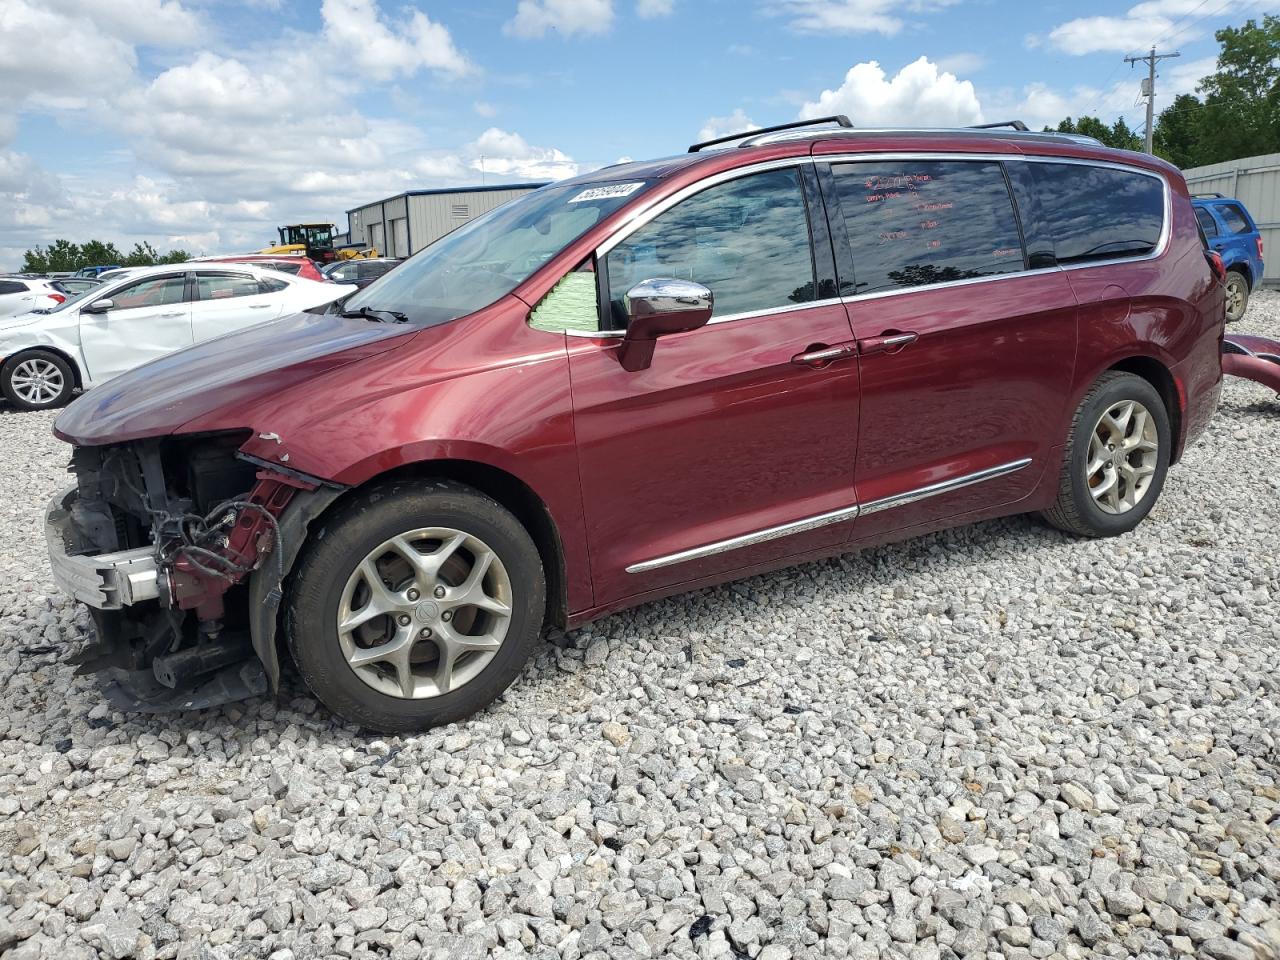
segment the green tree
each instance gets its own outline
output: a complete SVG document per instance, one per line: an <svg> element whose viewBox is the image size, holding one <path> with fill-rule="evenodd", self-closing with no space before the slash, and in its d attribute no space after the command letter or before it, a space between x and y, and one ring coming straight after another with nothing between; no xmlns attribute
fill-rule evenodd
<svg viewBox="0 0 1280 960"><path fill-rule="evenodd" d="M1155 128L1153 148L1158 155L1182 169L1200 165L1203 148L1201 141L1203 137L1205 116L1204 104L1193 94L1181 94L1159 114Z"/></svg>
<svg viewBox="0 0 1280 960"><path fill-rule="evenodd" d="M133 250L120 261L122 266L131 267L151 266L158 262L158 254L149 242L145 242L135 243Z"/></svg>
<svg viewBox="0 0 1280 960"><path fill-rule="evenodd" d="M1199 90L1204 96L1204 121L1201 140L1202 152L1199 162L1208 163L1280 151L1280 16L1267 14L1260 25L1251 18L1240 28L1227 27L1216 32L1215 37L1221 45L1216 71L1201 82Z"/></svg>
<svg viewBox="0 0 1280 960"><path fill-rule="evenodd" d="M116 246L110 242L106 243L96 240L90 240L80 246L81 266L118 265L122 265L124 258Z"/></svg>
<svg viewBox="0 0 1280 960"><path fill-rule="evenodd" d="M1108 137L1104 142L1113 147L1126 150L1139 151L1144 148L1144 140L1137 133L1130 129L1123 117L1119 117L1110 129Z"/></svg>
<svg viewBox="0 0 1280 960"><path fill-rule="evenodd" d="M187 251L179 249L172 249L162 257L157 257L156 264L170 264L183 263L192 259L192 254Z"/></svg>

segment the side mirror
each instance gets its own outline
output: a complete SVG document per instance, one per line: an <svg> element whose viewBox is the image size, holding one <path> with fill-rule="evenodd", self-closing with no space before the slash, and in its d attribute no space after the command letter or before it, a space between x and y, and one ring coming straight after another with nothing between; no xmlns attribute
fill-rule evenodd
<svg viewBox="0 0 1280 960"><path fill-rule="evenodd" d="M106 313L115 308L114 300L107 298L103 298L92 302L82 309L82 312L94 314L99 314Z"/></svg>
<svg viewBox="0 0 1280 960"><path fill-rule="evenodd" d="M650 367L657 337L690 331L705 325L712 316L714 298L711 290L700 284L684 280L659 278L642 281L627 292L629 319L626 333L617 357L626 371L635 372Z"/></svg>

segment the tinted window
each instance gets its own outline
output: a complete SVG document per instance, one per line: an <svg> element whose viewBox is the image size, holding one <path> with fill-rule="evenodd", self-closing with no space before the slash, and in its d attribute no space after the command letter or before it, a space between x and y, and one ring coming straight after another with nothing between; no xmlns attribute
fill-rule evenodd
<svg viewBox="0 0 1280 960"><path fill-rule="evenodd" d="M843 164L834 167L840 210L847 227L857 294L1017 272L1025 266L1015 213L1003 172L998 163L950 161L898 161Z"/></svg>
<svg viewBox="0 0 1280 960"><path fill-rule="evenodd" d="M791 169L755 174L712 187L684 200L626 238L608 254L607 262L614 328L626 326L625 294L631 287L647 279L668 278L691 280L712 289L715 317L805 303L815 299L814 271L807 214L797 171Z"/></svg>
<svg viewBox="0 0 1280 960"><path fill-rule="evenodd" d="M328 279L340 282L354 280L357 276L358 267L352 262L336 268L332 268L326 271L325 275Z"/></svg>
<svg viewBox="0 0 1280 960"><path fill-rule="evenodd" d="M123 289L104 295L112 299L117 309L159 306L180 303L184 300L185 276L150 278L127 285Z"/></svg>
<svg viewBox="0 0 1280 960"><path fill-rule="evenodd" d="M1159 178L1118 169L1081 164L1030 163L1055 247L1058 263L1069 264L1150 254L1158 244L1163 222L1163 186Z"/></svg>
<svg viewBox="0 0 1280 960"><path fill-rule="evenodd" d="M1243 212L1237 205L1231 204L1218 206L1219 212L1229 230L1236 234L1252 232L1252 228Z"/></svg>
<svg viewBox="0 0 1280 960"><path fill-rule="evenodd" d="M245 275L233 274L197 274L197 301L221 300L245 296L252 296L259 294L259 283L257 278Z"/></svg>
<svg viewBox="0 0 1280 960"><path fill-rule="evenodd" d="M1218 234L1217 226L1211 214L1205 209L1201 207L1196 207L1195 211L1198 222L1205 235L1211 237Z"/></svg>
<svg viewBox="0 0 1280 960"><path fill-rule="evenodd" d="M0 295L20 293L26 292L28 288L26 284L16 281L0 280Z"/></svg>
<svg viewBox="0 0 1280 960"><path fill-rule="evenodd" d="M277 262L260 262L258 265L264 268L293 275L298 275L303 265L299 262L283 261Z"/></svg>
<svg viewBox="0 0 1280 960"><path fill-rule="evenodd" d="M261 278L258 282L259 292L265 294L275 293L285 290L288 286L287 282L279 279L271 278Z"/></svg>
<svg viewBox="0 0 1280 960"><path fill-rule="evenodd" d="M386 261L364 261L359 263L358 270L358 276L363 279L368 278L375 278L381 276L393 267L396 264Z"/></svg>

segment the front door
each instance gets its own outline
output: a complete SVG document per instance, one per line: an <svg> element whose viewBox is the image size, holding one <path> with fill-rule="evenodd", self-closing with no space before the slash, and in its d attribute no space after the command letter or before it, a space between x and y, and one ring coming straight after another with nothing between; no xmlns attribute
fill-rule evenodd
<svg viewBox="0 0 1280 960"><path fill-rule="evenodd" d="M113 308L103 313L81 312L79 322L82 351L93 383L100 383L149 361L192 344L190 305L187 301L185 273L176 273L137 280L104 295L114 303Z"/></svg>
<svg viewBox="0 0 1280 960"><path fill-rule="evenodd" d="M701 329L659 339L649 369L627 373L617 360L617 340L570 338L570 365L585 514L598 604L844 542L856 507L853 487L858 415L858 368L845 309L836 295L829 241L819 205L811 217L801 169L783 168L743 176L697 191L627 236L603 258L601 287L607 287L604 323L613 330L626 326L626 290L648 278L691 279L710 288L715 298L712 321ZM806 360L805 354L834 349L833 360Z"/></svg>
<svg viewBox="0 0 1280 960"><path fill-rule="evenodd" d="M1031 493L1064 439L1064 408L1072 380L1076 345L1076 302L1066 275L1054 268L1030 270L1004 169L998 160L873 160L833 164L829 184L848 238L847 271L856 285L847 307L860 353L862 392L857 490L863 508L854 532L857 540L1017 501Z"/></svg>

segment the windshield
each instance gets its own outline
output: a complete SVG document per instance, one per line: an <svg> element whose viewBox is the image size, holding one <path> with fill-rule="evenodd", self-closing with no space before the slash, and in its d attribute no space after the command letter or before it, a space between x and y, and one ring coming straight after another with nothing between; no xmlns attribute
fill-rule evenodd
<svg viewBox="0 0 1280 960"><path fill-rule="evenodd" d="M552 185L532 192L499 207L444 236L347 300L343 309L356 311L361 307L404 314L412 324L433 325L465 316L500 299L598 222L628 202L646 185L641 180L615 183Z"/></svg>

